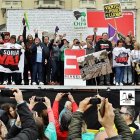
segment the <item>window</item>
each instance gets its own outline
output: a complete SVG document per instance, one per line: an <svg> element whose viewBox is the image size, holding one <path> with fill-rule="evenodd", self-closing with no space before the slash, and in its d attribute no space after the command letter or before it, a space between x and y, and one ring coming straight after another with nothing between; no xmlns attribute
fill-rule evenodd
<svg viewBox="0 0 140 140"><path fill-rule="evenodd" d="M120 0L120 2L132 2L136 0L134 0Z"/></svg>
<svg viewBox="0 0 140 140"><path fill-rule="evenodd" d="M55 4L55 0L43 0L43 3L46 4Z"/></svg>

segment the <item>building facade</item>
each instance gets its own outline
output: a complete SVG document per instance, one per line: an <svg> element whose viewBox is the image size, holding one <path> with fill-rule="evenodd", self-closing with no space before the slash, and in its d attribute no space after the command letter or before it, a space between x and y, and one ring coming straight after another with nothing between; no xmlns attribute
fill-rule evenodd
<svg viewBox="0 0 140 140"><path fill-rule="evenodd" d="M4 0L0 0L0 25L2 25L6 23L6 13L7 9L64 9L69 10L81 8L84 8L96 10L103 10L103 4L115 2L119 2L120 1L122 6L122 9L127 10L134 10L134 11L136 14L136 35L138 40L140 40L139 31L140 33L140 25L139 27L140 19L140 0Z"/></svg>

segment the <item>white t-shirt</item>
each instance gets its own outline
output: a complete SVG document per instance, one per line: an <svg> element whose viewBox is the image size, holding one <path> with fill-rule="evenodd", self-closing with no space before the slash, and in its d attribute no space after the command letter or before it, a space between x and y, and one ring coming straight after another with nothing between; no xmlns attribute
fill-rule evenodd
<svg viewBox="0 0 140 140"><path fill-rule="evenodd" d="M80 47L78 46L73 45L72 48L73 49L80 49Z"/></svg>
<svg viewBox="0 0 140 140"><path fill-rule="evenodd" d="M113 54L117 55L121 53L122 52L127 52L127 49L123 47L115 47L113 50Z"/></svg>
<svg viewBox="0 0 140 140"><path fill-rule="evenodd" d="M37 62L41 63L42 61L42 49L39 45L37 48L37 53L36 62Z"/></svg>
<svg viewBox="0 0 140 140"><path fill-rule="evenodd" d="M140 62L140 50L132 50L131 52L131 56L132 62Z"/></svg>
<svg viewBox="0 0 140 140"><path fill-rule="evenodd" d="M6 43L3 45L3 49L21 49L24 48L20 45L16 43L14 44L10 43Z"/></svg>

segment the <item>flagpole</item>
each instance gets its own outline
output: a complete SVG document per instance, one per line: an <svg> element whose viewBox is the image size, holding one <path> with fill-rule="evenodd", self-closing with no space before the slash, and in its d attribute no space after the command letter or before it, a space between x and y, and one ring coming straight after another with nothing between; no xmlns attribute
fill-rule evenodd
<svg viewBox="0 0 140 140"><path fill-rule="evenodd" d="M117 27L116 18L114 18L115 28L117 31Z"/></svg>

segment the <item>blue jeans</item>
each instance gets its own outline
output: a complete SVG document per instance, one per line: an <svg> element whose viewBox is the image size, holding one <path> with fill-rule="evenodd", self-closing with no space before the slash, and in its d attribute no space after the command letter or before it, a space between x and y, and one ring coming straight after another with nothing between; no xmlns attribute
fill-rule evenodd
<svg viewBox="0 0 140 140"><path fill-rule="evenodd" d="M126 66L124 69L124 77L123 82L127 84L128 83L132 83L132 67L130 66Z"/></svg>
<svg viewBox="0 0 140 140"><path fill-rule="evenodd" d="M123 83L124 73L124 67L122 66L118 67L115 67L115 81L118 83Z"/></svg>
<svg viewBox="0 0 140 140"><path fill-rule="evenodd" d="M42 82L43 82L43 64L41 63L35 62L37 63L33 64L32 69L32 82L39 82L37 81Z"/></svg>

